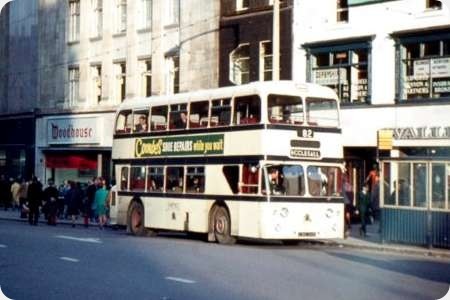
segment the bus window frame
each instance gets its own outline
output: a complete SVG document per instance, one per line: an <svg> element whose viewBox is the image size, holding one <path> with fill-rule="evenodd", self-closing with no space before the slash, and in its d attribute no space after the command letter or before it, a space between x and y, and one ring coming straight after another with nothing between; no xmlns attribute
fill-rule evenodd
<svg viewBox="0 0 450 300"><path fill-rule="evenodd" d="M184 194L186 189L185 177L186 171L186 166L184 165L171 165L165 167L165 178L164 185L165 189L164 189L166 193L173 194ZM177 191L169 190L167 186L168 186L168 182L169 178L168 173L168 169L172 169L173 168L181 168L183 171L182 177L180 178L183 178L183 184L182 189L181 191Z"/></svg>
<svg viewBox="0 0 450 300"><path fill-rule="evenodd" d="M209 127L207 128L213 128L222 127L233 126L233 97L229 97L231 98L211 98L210 101L209 123ZM221 104L218 107L222 108L223 107L228 107L229 109L229 115L230 113L228 124L221 124L220 119L220 113L219 115L217 121L217 125L212 126L213 122L212 123L213 113L213 107L217 107L217 106L213 106L214 101L220 101ZM229 105L223 105L223 102L227 100L228 102L229 100ZM221 113L222 111L219 112Z"/></svg>
<svg viewBox="0 0 450 300"><path fill-rule="evenodd" d="M187 124L187 128L190 129L200 129L209 128L210 126L211 106L212 103L210 99L205 100L205 99L201 100L193 100L188 103ZM207 103L208 107L207 108L207 112L206 121L207 121L206 125L202 126L202 118L199 113L199 115L198 126L191 126L192 122L191 118L192 112L192 106L200 105L200 103Z"/></svg>
<svg viewBox="0 0 450 300"><path fill-rule="evenodd" d="M151 122L150 117L150 108L137 108L139 109L134 109L132 112L132 119L133 123L132 132L135 133L146 133L150 131L150 127L151 127L149 123ZM134 123L136 122L135 117L136 114L144 115L145 111L146 112L145 117L146 115L147 129L146 131L140 131L136 130L136 126L140 123Z"/></svg>
<svg viewBox="0 0 450 300"><path fill-rule="evenodd" d="M186 171L184 176L185 178L185 193L194 194L204 194L205 192L205 182L206 178L205 173L205 166L203 165L187 165L186 167ZM188 176L202 177L202 183L199 191L193 191L189 189L188 184ZM195 169L195 170L199 169L203 169L203 172L199 172L191 173L190 174L189 169Z"/></svg>
<svg viewBox="0 0 450 300"><path fill-rule="evenodd" d="M262 98L267 96L261 93L248 93L244 94L237 94L233 95L232 100L232 110L231 125L234 126L246 126L250 125L261 124L262 118L262 102L263 104ZM255 118L250 112L250 105L248 108L247 114L244 118L240 117L239 120L239 124L237 121L237 103L240 97L241 98L252 98L250 97L255 97L258 99L259 103L259 109L258 113ZM247 120L244 124L242 120ZM257 119L254 122L253 119Z"/></svg>
<svg viewBox="0 0 450 300"><path fill-rule="evenodd" d="M166 167L162 165L154 165L150 166L147 166L147 170L146 183L147 187L146 191L152 193L163 193L165 190L165 169ZM156 176L158 175L162 176L162 187L159 187L161 188L155 190L151 190L151 186L149 184L150 176ZM155 173L149 172L152 170L151 169L162 169L162 173Z"/></svg>
<svg viewBox="0 0 450 300"><path fill-rule="evenodd" d="M149 126L150 132L163 132L168 130L169 124L169 106L165 104L161 105L152 105L149 110L150 111L149 116ZM164 107L166 108L165 122L164 125L164 129L157 129L156 130L157 126L163 126L160 124L155 124L153 128L153 118L154 114L153 109L161 108Z"/></svg>
<svg viewBox="0 0 450 300"><path fill-rule="evenodd" d="M123 109L125 110L121 110L117 115L115 122L115 126L114 130L115 134L125 135L127 134L131 134L133 130L133 111L130 109ZM119 130L118 127L119 118L122 116L124 116L124 113L128 113L125 117L123 127L124 128ZM129 116L131 116L131 127L127 128L127 121Z"/></svg>
<svg viewBox="0 0 450 300"><path fill-rule="evenodd" d="M327 98L313 97L309 96L304 98L304 123L308 124L308 126L314 126L332 128L339 128L341 123L339 102L337 99L333 98ZM338 123L335 125L326 125L318 123L319 122L310 121L310 111L308 103L309 105L311 99L314 100L322 100L333 101L336 105L336 112L337 118L335 121Z"/></svg>
<svg viewBox="0 0 450 300"><path fill-rule="evenodd" d="M190 103L188 102L184 102L180 103L168 104L169 110L168 116L169 114L168 123L168 127L169 131L177 131L184 130L188 129L189 121L190 115L189 117ZM186 117L186 123L184 123L184 127L179 128L177 127L173 127L171 126L176 126L175 122L179 121L182 113L185 113ZM177 119L174 118L174 123L172 123L172 118L173 114L175 114L178 113ZM172 107L174 107L176 106L179 108L176 110L172 110ZM185 108L183 109L181 108L184 104Z"/></svg>

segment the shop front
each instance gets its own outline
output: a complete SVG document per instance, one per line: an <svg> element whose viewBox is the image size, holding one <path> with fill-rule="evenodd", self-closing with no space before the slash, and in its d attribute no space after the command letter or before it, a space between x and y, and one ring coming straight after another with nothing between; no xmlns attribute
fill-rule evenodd
<svg viewBox="0 0 450 300"><path fill-rule="evenodd" d="M64 116L39 118L37 122L37 154L36 169L40 171L40 177L46 181L52 177L57 185L63 184L66 180L71 180L82 183L86 183L95 176L101 176L107 179L111 179L111 158L113 114L97 114L93 115L72 115Z"/></svg>

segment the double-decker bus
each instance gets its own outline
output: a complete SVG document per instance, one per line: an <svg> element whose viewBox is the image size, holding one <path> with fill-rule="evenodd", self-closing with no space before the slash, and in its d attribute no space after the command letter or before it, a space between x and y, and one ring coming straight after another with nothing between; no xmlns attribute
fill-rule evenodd
<svg viewBox="0 0 450 300"><path fill-rule="evenodd" d="M133 235L144 235L163 230L205 233L209 240L231 245L240 237L262 239L274 239L289 242L305 239L343 238L344 232L344 206L341 191L341 171L343 159L339 113L339 104L336 94L329 88L312 84L299 84L289 81L251 83L244 85L163 96L126 100L120 106L117 113L112 153L117 186L111 201L110 215L112 224L125 225Z"/></svg>

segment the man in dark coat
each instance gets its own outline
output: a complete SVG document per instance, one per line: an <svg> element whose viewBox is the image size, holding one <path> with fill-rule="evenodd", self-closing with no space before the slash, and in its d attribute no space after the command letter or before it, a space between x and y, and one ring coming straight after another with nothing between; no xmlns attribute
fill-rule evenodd
<svg viewBox="0 0 450 300"><path fill-rule="evenodd" d="M37 177L33 176L32 181L28 187L28 193L27 195L29 211L29 221L30 225L37 225L39 216L39 207L41 206L42 202L42 184L38 181Z"/></svg>
<svg viewBox="0 0 450 300"><path fill-rule="evenodd" d="M50 225L56 225L57 214L58 206L57 201L59 196L59 192L54 185L53 180L49 178L48 183L48 187L44 189L44 198L46 202L45 205L45 211L47 219L47 224Z"/></svg>

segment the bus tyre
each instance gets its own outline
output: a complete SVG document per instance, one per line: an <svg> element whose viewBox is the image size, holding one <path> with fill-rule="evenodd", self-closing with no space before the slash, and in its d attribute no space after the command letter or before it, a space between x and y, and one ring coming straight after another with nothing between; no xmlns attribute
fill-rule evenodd
<svg viewBox="0 0 450 300"><path fill-rule="evenodd" d="M231 226L230 217L228 212L225 207L219 206L214 209L213 220L213 230L216 241L221 244L234 244L237 240L231 236Z"/></svg>
<svg viewBox="0 0 450 300"><path fill-rule="evenodd" d="M133 201L131 205L129 210L128 221L128 232L129 232L133 235L138 236L142 236L146 235L146 231L144 225L144 209L143 205L139 202L135 201Z"/></svg>

